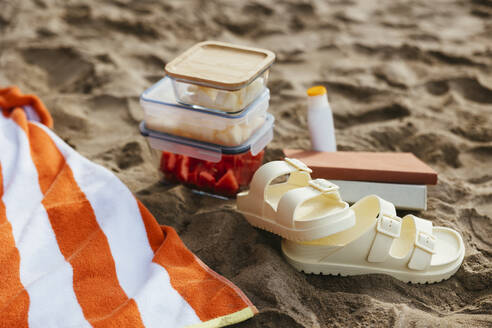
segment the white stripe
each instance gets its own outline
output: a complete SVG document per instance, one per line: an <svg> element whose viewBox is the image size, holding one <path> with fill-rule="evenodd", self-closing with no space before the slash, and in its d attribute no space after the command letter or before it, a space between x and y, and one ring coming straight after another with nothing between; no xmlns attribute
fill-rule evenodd
<svg viewBox="0 0 492 328"><path fill-rule="evenodd" d="M139 292L134 298L138 305L142 320L147 328L178 327L183 327L201 322L194 311L183 298L174 296L176 292L172 287L167 271L160 265L155 263L151 263L149 268L150 274L144 286L142 286Z"/></svg>
<svg viewBox="0 0 492 328"><path fill-rule="evenodd" d="M75 180L91 204L96 216L97 221L107 238L115 264L117 276L121 286L129 298L134 297L146 327L162 327L164 322L166 327L172 327L168 322L175 322L182 326L184 322L196 323L201 322L192 307L171 286L168 274L162 266L151 263L154 255L149 243L145 227L135 198L127 188L119 179L106 169L91 162L77 153L52 132L41 124L36 124L47 132L63 155L72 170Z"/></svg>
<svg viewBox="0 0 492 328"><path fill-rule="evenodd" d="M1 117L0 122L0 161L2 168L4 191L2 199L5 205L7 219L11 225L16 246L20 254L20 276L21 282L29 294L30 304L28 315L29 325L33 327L64 326L90 326L84 317L73 290L72 277L73 273L70 264L66 262L60 251L45 209L42 204L43 195L39 187L37 170L30 155L29 142L25 133L14 121Z"/></svg>
<svg viewBox="0 0 492 328"><path fill-rule="evenodd" d="M23 106L24 111L28 120L31 121L40 122L41 120L38 113L37 112L32 106L26 105L27 106Z"/></svg>

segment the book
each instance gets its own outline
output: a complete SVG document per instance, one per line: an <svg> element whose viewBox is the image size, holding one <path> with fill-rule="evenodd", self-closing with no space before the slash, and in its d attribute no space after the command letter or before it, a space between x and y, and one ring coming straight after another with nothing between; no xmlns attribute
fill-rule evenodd
<svg viewBox="0 0 492 328"><path fill-rule="evenodd" d="M437 184L437 173L430 167L419 159L413 153L381 152L347 152L343 151L331 152L324 152L308 151L296 149L283 149L284 153L286 157L299 159L313 170L312 175L313 178L323 178L331 180L363 181L372 182L380 182L419 185L433 185Z"/></svg>
<svg viewBox="0 0 492 328"><path fill-rule="evenodd" d="M331 181L340 187L339 191L342 199L349 203L354 203L364 197L370 195L376 195L394 204L397 209L406 210L426 210L427 206L427 185L403 184L357 181L335 180L329 180Z"/></svg>

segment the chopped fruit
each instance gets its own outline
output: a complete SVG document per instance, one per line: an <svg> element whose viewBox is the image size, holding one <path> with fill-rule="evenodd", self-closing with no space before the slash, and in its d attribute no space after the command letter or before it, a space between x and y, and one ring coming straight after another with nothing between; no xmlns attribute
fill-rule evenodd
<svg viewBox="0 0 492 328"><path fill-rule="evenodd" d="M214 186L216 181L215 180L214 176L208 172L204 171L203 171L199 173L198 180L198 185L199 187L203 187L209 189L213 189Z"/></svg>
<svg viewBox="0 0 492 328"><path fill-rule="evenodd" d="M196 165L194 169L189 172L188 179L188 183L192 185L198 185L198 177L201 170L201 169L200 165Z"/></svg>
<svg viewBox="0 0 492 328"><path fill-rule="evenodd" d="M235 169L236 177L240 186L247 186L250 182L253 176L257 169L261 166L263 161L264 151L262 151L253 157L250 152L245 154L242 157L238 158L238 162Z"/></svg>
<svg viewBox="0 0 492 328"><path fill-rule="evenodd" d="M163 158L165 158L165 162L164 169L165 172L173 172L174 169L176 164L176 156L178 156L172 153L164 152L163 153Z"/></svg>
<svg viewBox="0 0 492 328"><path fill-rule="evenodd" d="M177 179L181 182L188 182L189 170L189 157L185 156L180 156L178 160L177 159L177 164L175 168L175 172Z"/></svg>
<svg viewBox="0 0 492 328"><path fill-rule="evenodd" d="M166 152L162 152L160 160L160 170L163 172L165 172L165 167L167 160L167 154L170 154Z"/></svg>
<svg viewBox="0 0 492 328"><path fill-rule="evenodd" d="M202 161L202 160L190 157L188 157L189 161L189 170L190 172L194 170L197 166L201 165Z"/></svg>
<svg viewBox="0 0 492 328"><path fill-rule="evenodd" d="M164 175L166 180L174 182L178 181L185 184L208 190L213 191L219 194L230 195L236 194L240 188L245 187L249 184L255 171L261 166L264 154L262 150L258 155L252 156L250 152L231 155L223 154L221 161L216 163L193 158L186 156L167 152L163 152L161 156L160 168Z"/></svg>
<svg viewBox="0 0 492 328"><path fill-rule="evenodd" d="M215 190L222 193L231 194L235 194L239 189L239 185L232 169L229 169L226 174L222 176L215 186Z"/></svg>
<svg viewBox="0 0 492 328"><path fill-rule="evenodd" d="M217 180L225 174L230 169L235 169L234 162L234 157L239 156L241 155L239 155L233 156L235 155L229 155L223 154L221 159L222 160L215 164L217 175Z"/></svg>

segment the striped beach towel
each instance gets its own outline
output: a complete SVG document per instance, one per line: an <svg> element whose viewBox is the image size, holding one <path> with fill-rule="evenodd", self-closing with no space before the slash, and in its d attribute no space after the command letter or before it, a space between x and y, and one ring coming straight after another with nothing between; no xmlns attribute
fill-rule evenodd
<svg viewBox="0 0 492 328"><path fill-rule="evenodd" d="M219 327L251 318L257 310L241 291L230 282L211 270L187 249L172 228L159 225L151 214L111 172L91 162L77 153L51 131L52 121L50 114L36 96L23 95L14 87L0 90L0 160L0 327L198 327Z"/></svg>

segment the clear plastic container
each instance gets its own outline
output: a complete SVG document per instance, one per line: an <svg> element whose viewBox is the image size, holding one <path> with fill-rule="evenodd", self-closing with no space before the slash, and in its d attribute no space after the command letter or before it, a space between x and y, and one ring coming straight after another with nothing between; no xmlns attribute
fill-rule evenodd
<svg viewBox="0 0 492 328"><path fill-rule="evenodd" d="M144 121L140 125L140 133L146 137L155 159L156 165L166 181L182 183L196 189L227 196L233 196L238 192L248 186L255 171L262 165L265 147L273 139L273 127L274 119L272 115L268 114L266 121L258 131L242 145L234 147L228 147L201 142L150 130L146 126Z"/></svg>
<svg viewBox="0 0 492 328"><path fill-rule="evenodd" d="M205 110L182 105L177 102L171 86L171 78L165 77L148 89L141 95L140 102L144 110L144 121L149 129L175 135L224 146L237 146L242 144L254 134L265 122L270 97L269 90L265 89L261 95L249 106L242 112L232 115L216 110L209 109Z"/></svg>
<svg viewBox="0 0 492 328"><path fill-rule="evenodd" d="M261 93L265 91L269 74L269 69L260 75L252 82L238 90L229 90L216 88L194 84L183 81L176 80L171 77L172 82L177 101L185 105L205 109L216 109L228 113L237 113L243 110L257 98Z"/></svg>
<svg viewBox="0 0 492 328"><path fill-rule="evenodd" d="M275 54L268 50L215 41L207 41L196 44L167 64L165 68L166 73L173 81L173 86L177 100L185 105L216 109L229 113L236 113L242 111L262 93L266 88L270 68L275 59Z"/></svg>

